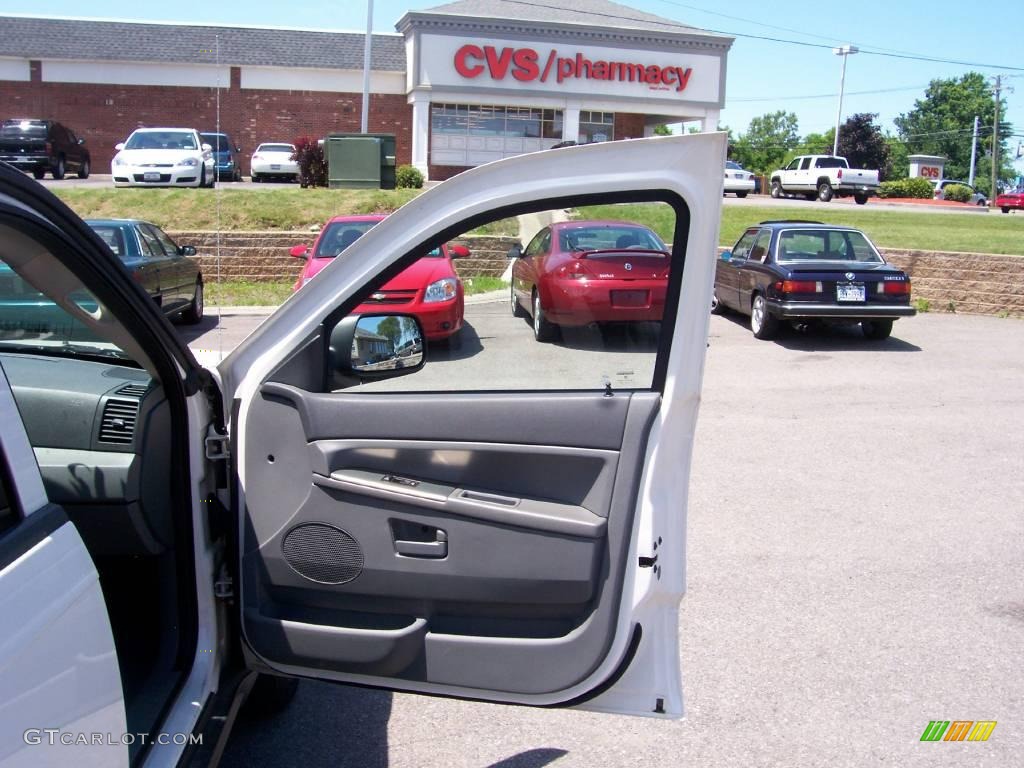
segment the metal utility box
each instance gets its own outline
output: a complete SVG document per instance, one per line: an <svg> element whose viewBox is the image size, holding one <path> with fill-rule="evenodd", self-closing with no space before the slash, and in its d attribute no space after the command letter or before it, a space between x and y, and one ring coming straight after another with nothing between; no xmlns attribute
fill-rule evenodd
<svg viewBox="0 0 1024 768"><path fill-rule="evenodd" d="M326 143L326 156L328 167L328 188L350 188L395 189L395 162L396 140L394 134L335 133L327 136Z"/></svg>

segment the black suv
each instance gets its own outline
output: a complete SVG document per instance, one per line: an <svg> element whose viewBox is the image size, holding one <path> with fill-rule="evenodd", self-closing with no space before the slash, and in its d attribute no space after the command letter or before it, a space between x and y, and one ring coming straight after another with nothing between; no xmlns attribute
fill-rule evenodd
<svg viewBox="0 0 1024 768"><path fill-rule="evenodd" d="M0 161L8 163L23 171L31 171L36 179L42 179L48 170L55 179L62 179L68 171L76 171L79 178L88 178L90 171L90 154L84 146L85 140L76 137L70 129L55 121L36 119L9 119L0 124Z"/></svg>

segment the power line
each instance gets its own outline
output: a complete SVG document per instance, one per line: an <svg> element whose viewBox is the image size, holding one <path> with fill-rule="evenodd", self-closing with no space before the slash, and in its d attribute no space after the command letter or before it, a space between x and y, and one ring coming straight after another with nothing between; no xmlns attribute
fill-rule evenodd
<svg viewBox="0 0 1024 768"><path fill-rule="evenodd" d="M730 97L728 102L757 102L783 100L806 100L824 98L834 98L839 94L835 93L830 93L826 94L781 96L757 97ZM861 95L868 95L906 91L914 91L929 87L926 85L918 85L884 89L857 91L850 91L846 92L846 96Z"/></svg>

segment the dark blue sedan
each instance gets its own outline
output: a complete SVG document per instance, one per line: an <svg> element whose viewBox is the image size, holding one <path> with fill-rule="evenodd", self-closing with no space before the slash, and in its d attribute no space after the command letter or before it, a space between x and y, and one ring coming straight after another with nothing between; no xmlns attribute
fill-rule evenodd
<svg viewBox="0 0 1024 768"><path fill-rule="evenodd" d="M717 262L712 311L728 308L749 315L751 330L757 339L772 339L783 321L859 324L866 338L880 340L890 336L894 319L917 314L910 302L911 282L905 273L886 263L879 251L861 231L813 221L765 221L747 229L730 251L723 252Z"/></svg>
<svg viewBox="0 0 1024 768"><path fill-rule="evenodd" d="M198 266L186 257L195 255L196 249L189 245L179 246L157 226L149 222L131 219L91 219L85 221L102 239L168 316L179 315L184 322L194 324L201 321L204 311L203 278Z"/></svg>

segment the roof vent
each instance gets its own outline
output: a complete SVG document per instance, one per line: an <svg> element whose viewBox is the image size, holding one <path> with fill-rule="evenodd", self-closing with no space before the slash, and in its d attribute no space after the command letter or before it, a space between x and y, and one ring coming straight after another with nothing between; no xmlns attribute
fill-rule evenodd
<svg viewBox="0 0 1024 768"><path fill-rule="evenodd" d="M104 406L98 438L99 442L123 445L131 445L133 438L140 404L136 401L108 399Z"/></svg>

